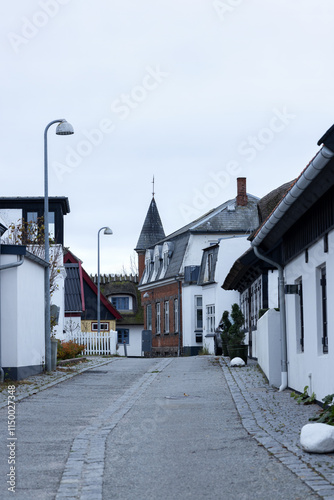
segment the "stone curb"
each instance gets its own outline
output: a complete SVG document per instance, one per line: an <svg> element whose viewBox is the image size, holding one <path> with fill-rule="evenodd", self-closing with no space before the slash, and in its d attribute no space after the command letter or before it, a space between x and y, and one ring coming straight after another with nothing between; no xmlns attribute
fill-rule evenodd
<svg viewBox="0 0 334 500"><path fill-rule="evenodd" d="M242 370L245 368L230 368L227 361L222 357L219 360L221 366L230 391L245 430L253 437L265 448L323 499L328 500L334 500L334 484L325 478L320 471L315 469L313 465L307 460L307 456L302 456L302 450L296 446L286 446L276 439L275 433L264 427L264 421L262 417L263 409L262 410L245 386L244 389L232 372L235 370Z"/></svg>

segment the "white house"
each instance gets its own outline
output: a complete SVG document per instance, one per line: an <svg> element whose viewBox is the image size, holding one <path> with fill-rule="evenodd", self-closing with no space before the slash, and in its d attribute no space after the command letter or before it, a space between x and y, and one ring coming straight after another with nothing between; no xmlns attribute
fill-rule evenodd
<svg viewBox="0 0 334 500"><path fill-rule="evenodd" d="M52 313L57 317L57 323L53 328L53 334L57 337L61 338L64 328L64 324L65 306L64 302L65 290L64 292L66 274L63 262L64 226L64 216L70 212L69 201L67 197L49 197L49 234L54 242L50 247L50 262L55 261L56 265L53 273L51 265L51 271L54 275L55 286L51 298ZM20 232L16 229L21 227L24 222L30 224L28 232L38 226L42 221L44 214L44 197L0 197L0 216L9 230L2 235L2 243L26 244L21 237ZM34 248L26 247L33 253L44 260L44 245L33 244Z"/></svg>
<svg viewBox="0 0 334 500"><path fill-rule="evenodd" d="M310 393L314 392L318 401L322 400L325 396L334 392L334 312L330 306L334 297L334 283L330 278L334 270L334 126L319 140L318 145L324 145L289 188L285 195L264 221L252 237L252 249L258 261L262 261L268 268L277 269L279 278L278 283L279 313L270 310L258 320L257 351L262 358L260 363L269 379L275 379L277 385L277 367L281 367L280 390L289 387L302 393L306 385ZM247 271L250 276L256 267L253 263ZM276 330L277 334L271 339L272 331ZM232 268L227 279L231 279ZM274 353L272 344L276 344Z"/></svg>
<svg viewBox="0 0 334 500"><path fill-rule="evenodd" d="M45 362L45 309L44 302L45 262L27 251L24 246L10 245L1 245L0 264L0 358L3 375L14 380L19 380L43 371Z"/></svg>
<svg viewBox="0 0 334 500"><path fill-rule="evenodd" d="M128 356L135 357L139 357L143 355L142 344L142 331L144 327L143 310L141 303L141 296L138 287L138 276L127 276L121 275L105 276L101 276L101 291L122 316L116 323L117 339L119 347L119 352L122 356L125 352ZM97 282L97 275L93 281Z"/></svg>

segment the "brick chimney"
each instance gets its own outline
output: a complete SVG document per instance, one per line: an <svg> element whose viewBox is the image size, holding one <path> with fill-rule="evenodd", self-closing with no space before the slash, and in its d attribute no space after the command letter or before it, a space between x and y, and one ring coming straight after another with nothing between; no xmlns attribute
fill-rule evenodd
<svg viewBox="0 0 334 500"><path fill-rule="evenodd" d="M238 206L246 206L248 202L248 199L246 191L246 178L244 177L240 177L238 178L237 179L237 194L236 201Z"/></svg>

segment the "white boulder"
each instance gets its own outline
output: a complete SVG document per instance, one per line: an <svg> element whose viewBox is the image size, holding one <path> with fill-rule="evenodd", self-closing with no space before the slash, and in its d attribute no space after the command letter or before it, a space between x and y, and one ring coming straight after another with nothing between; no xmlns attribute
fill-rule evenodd
<svg viewBox="0 0 334 500"><path fill-rule="evenodd" d="M233 358L230 362L230 366L239 366L237 367L245 366L245 363L243 359L239 357L237 357Z"/></svg>
<svg viewBox="0 0 334 500"><path fill-rule="evenodd" d="M308 452L313 453L328 453L334 451L334 427L330 425L321 423L315 423L311 424L308 424L303 427L301 431L300 439L300 443L303 449Z"/></svg>

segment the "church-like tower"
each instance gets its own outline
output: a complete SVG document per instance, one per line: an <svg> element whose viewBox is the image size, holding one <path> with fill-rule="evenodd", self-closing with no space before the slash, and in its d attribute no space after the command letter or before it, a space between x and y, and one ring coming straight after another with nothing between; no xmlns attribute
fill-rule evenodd
<svg viewBox="0 0 334 500"><path fill-rule="evenodd" d="M165 238L165 234L156 203L153 195L145 220L135 249L138 255L138 268L139 280L141 279L145 266L145 255L146 249L152 247L159 241L164 238Z"/></svg>

